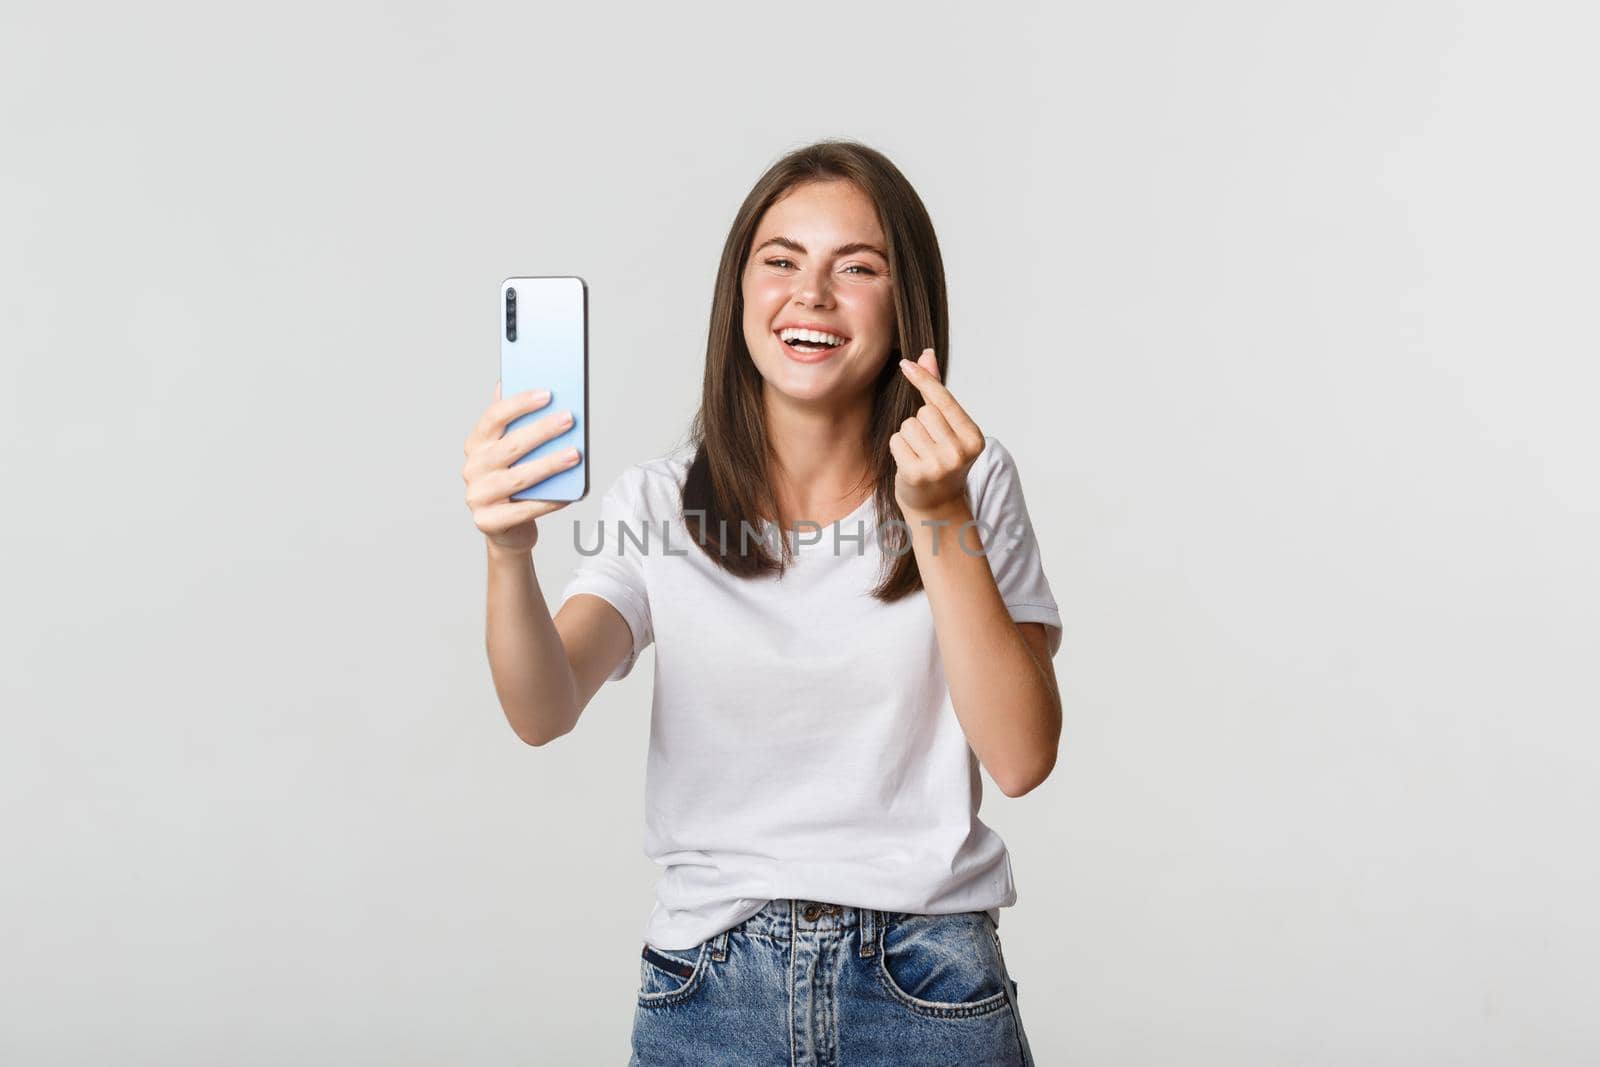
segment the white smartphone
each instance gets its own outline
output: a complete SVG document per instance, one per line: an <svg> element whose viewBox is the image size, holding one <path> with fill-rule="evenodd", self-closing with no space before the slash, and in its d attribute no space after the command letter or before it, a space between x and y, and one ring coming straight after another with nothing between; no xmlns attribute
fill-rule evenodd
<svg viewBox="0 0 1600 1067"><path fill-rule="evenodd" d="M576 501L585 498L589 490L589 440L587 430L587 285L581 278L573 276L507 278L501 284L501 396L506 397L529 390L548 389L552 397L547 405L511 420L506 433L557 411L571 410L574 421L570 428L519 458L514 465L575 446L580 450L579 463L511 495L513 500Z"/></svg>

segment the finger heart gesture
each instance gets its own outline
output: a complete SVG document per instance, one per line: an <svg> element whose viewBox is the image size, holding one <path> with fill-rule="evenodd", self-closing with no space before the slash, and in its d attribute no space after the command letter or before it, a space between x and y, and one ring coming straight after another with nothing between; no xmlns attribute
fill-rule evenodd
<svg viewBox="0 0 1600 1067"><path fill-rule="evenodd" d="M986 447L984 434L941 381L933 348L926 348L916 362L902 359L899 366L926 401L913 418L906 419L888 443L897 465L895 496L904 512L932 513L963 502L968 469Z"/></svg>

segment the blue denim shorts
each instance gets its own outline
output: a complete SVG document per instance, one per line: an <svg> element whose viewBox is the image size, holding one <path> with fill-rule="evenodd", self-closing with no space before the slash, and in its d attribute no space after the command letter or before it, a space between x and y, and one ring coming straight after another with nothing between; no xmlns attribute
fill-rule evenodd
<svg viewBox="0 0 1600 1067"><path fill-rule="evenodd" d="M689 950L643 949L629 1067L1033 1067L1033 1061L1017 1006L1017 984L1006 969L997 928L985 911L932 915L859 909L820 901L775 899L745 921Z"/></svg>

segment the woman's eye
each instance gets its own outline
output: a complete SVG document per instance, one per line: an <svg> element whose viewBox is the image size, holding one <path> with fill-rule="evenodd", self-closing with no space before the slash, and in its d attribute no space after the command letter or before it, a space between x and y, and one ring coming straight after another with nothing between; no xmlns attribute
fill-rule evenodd
<svg viewBox="0 0 1600 1067"><path fill-rule="evenodd" d="M765 260L763 264L779 268L791 268L795 266L792 260L785 257L776 257ZM863 265L857 264L852 264L843 269L847 272L857 271L864 275L876 275L875 271Z"/></svg>

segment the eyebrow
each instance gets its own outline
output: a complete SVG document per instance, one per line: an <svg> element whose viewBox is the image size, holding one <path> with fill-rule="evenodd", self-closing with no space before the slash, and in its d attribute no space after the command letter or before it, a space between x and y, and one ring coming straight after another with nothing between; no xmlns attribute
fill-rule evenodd
<svg viewBox="0 0 1600 1067"><path fill-rule="evenodd" d="M888 261L887 254L874 245L864 242L851 242L838 247L832 252L835 257L848 255L859 252L872 252ZM798 242L783 236L774 236L756 248L752 255L756 254L770 245L778 245L799 254L807 254L806 248Z"/></svg>

